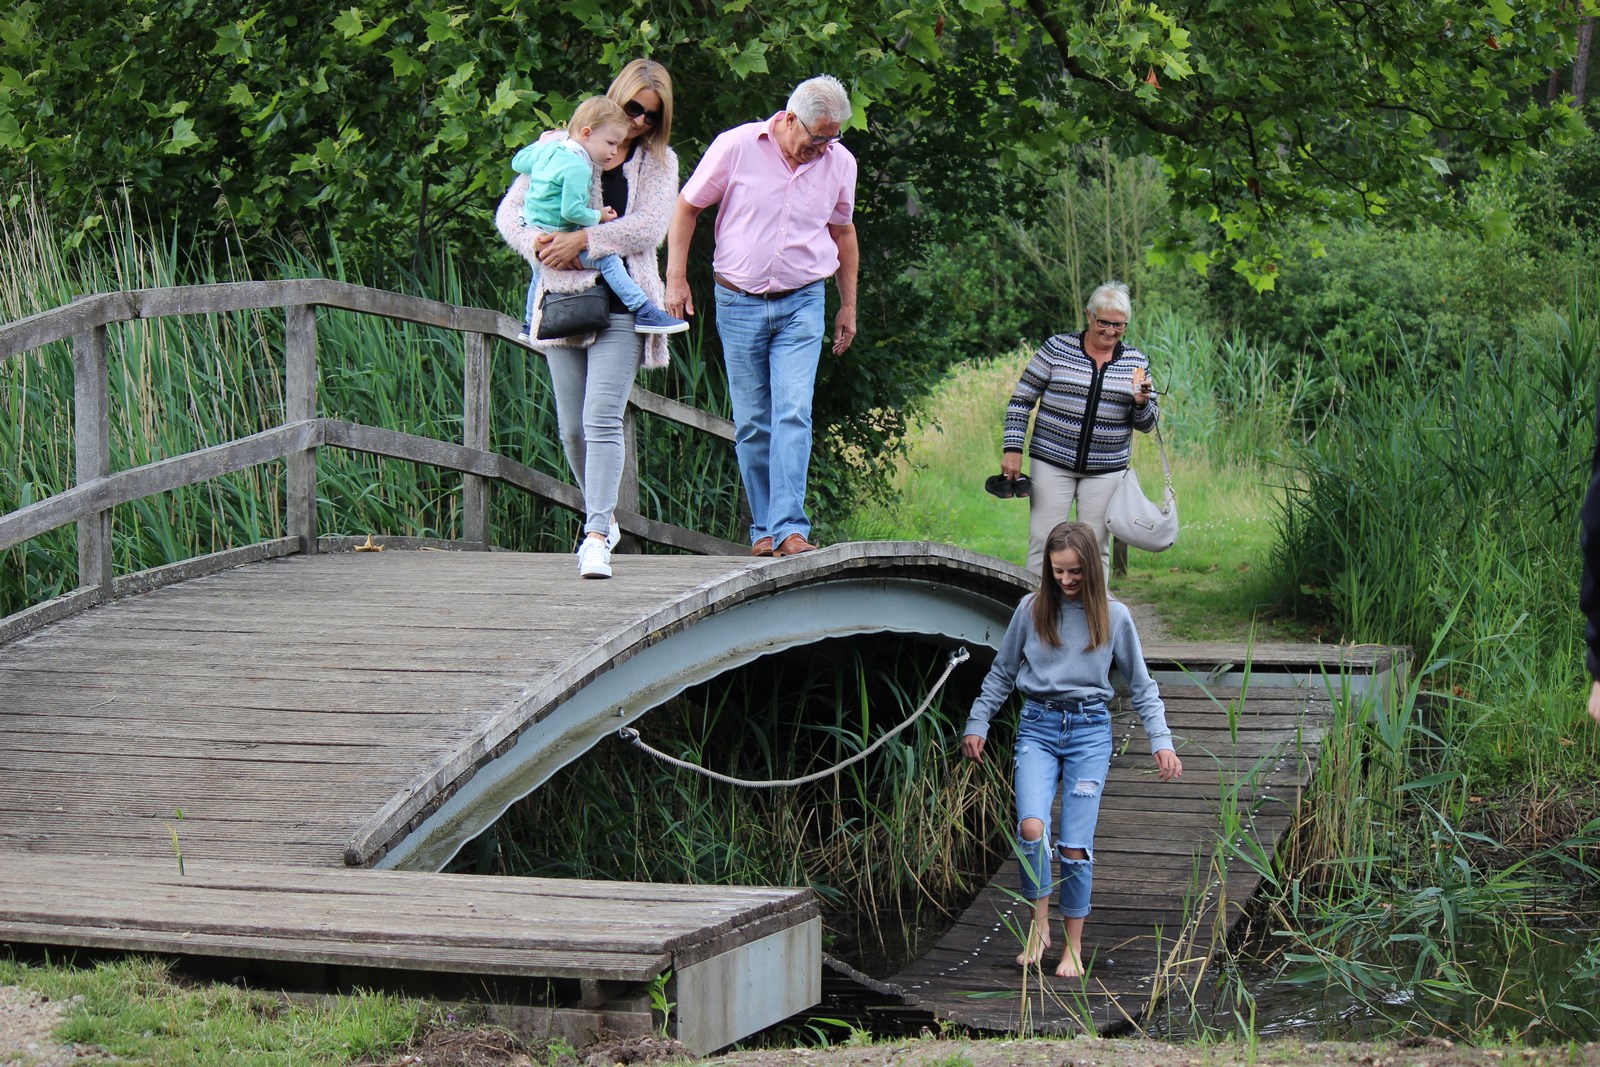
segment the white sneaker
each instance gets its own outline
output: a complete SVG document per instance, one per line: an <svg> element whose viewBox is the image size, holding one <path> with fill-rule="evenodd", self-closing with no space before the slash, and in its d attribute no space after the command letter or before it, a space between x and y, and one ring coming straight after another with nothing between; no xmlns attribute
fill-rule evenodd
<svg viewBox="0 0 1600 1067"><path fill-rule="evenodd" d="M613 521L609 525L608 533L605 539L605 546L608 551L614 550L617 545L620 541L621 533L620 528L617 523Z"/></svg>
<svg viewBox="0 0 1600 1067"><path fill-rule="evenodd" d="M610 550L602 540L585 536L577 550L577 554L580 576L584 578L603 579L613 576L610 564Z"/></svg>

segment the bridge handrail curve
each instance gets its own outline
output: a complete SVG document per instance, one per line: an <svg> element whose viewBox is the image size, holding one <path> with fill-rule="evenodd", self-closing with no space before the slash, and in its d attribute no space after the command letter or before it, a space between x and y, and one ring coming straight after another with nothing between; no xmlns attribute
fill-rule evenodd
<svg viewBox="0 0 1600 1067"><path fill-rule="evenodd" d="M0 551L65 525L78 524L78 589L59 598L77 612L115 595L130 582L113 576L110 521L112 507L276 460L286 460L287 546L275 544L272 554L317 551L316 454L320 447L337 447L431 465L463 474L462 540L469 546L487 548L488 482L500 482L580 513L584 505L579 490L488 448L490 363L486 341L493 336L525 350L515 339L521 323L498 312L327 279L292 279L144 289L92 294L0 326L0 365L46 345L72 339L74 359L74 430L77 464L73 485L45 499L0 515ZM277 309L285 310L283 422L271 429L122 471L110 470L107 327L134 320ZM462 443L316 416L317 348L315 310L320 306L457 331L464 335ZM624 530L648 541L709 555L743 550L733 542L645 517L637 512L636 460L630 449L617 519ZM631 444L634 412L644 411L731 442L734 428L727 420L635 386L630 397L626 440ZM217 569L230 564L228 552L214 554ZM174 575L191 576L193 567Z"/></svg>

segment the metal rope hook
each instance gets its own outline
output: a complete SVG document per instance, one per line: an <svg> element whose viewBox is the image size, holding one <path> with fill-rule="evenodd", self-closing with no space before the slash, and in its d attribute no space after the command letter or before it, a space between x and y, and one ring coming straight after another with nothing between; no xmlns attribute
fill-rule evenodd
<svg viewBox="0 0 1600 1067"><path fill-rule="evenodd" d="M971 657L969 651L962 645L951 653L945 669L916 710L904 721L886 733L862 751L829 768L798 778L782 780L749 780L732 777L677 758L652 747L643 741L640 732L628 726L617 730L618 739L633 746L665 763L727 784L749 788L774 788L798 786L823 779L865 759L908 727L924 714L955 668Z"/></svg>

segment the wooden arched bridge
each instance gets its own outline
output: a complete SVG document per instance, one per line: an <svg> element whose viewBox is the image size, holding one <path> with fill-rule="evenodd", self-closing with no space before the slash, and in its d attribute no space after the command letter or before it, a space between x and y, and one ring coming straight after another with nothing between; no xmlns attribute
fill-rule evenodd
<svg viewBox="0 0 1600 1067"><path fill-rule="evenodd" d="M992 650L1030 577L1011 565L948 546L923 543L848 543L790 559L750 559L743 546L653 519L627 494L618 522L635 539L690 553L629 555L612 582L579 581L570 556L485 550L489 492L522 491L581 513L577 490L488 448L492 341L513 341L518 324L499 314L317 279L101 294L0 327L0 374L34 350L71 339L75 369L75 484L0 516L0 554L64 526L77 527L78 587L0 619L0 941L297 964L334 982L386 972L544 983L523 1024L651 1027L648 983L668 982L672 1031L695 1050L716 1049L819 1002L824 976L817 901L794 888L641 885L437 874L455 852L558 769L686 687L774 651L835 637L888 631ZM875 1012L891 1024L947 1020L982 1030L1115 1028L1137 1022L1174 982L1194 982L1254 891L1253 869L1228 857L1271 853L1307 779L1329 708L1323 670L1381 684L1395 666L1386 655L1319 647L1151 646L1187 767L1182 786L1150 788L1136 738L1108 788L1096 876L1095 959L1089 983L1024 982L1014 963L1010 863L934 952L877 989ZM112 470L107 387L108 331L136 319L282 308L285 405L281 424L254 435L124 470ZM433 325L463 335L462 440L446 442L318 416L317 307ZM132 574L114 574L111 521L115 507L233 472L284 460L286 536ZM462 540L448 545L379 538L383 553L317 528L318 451L346 448L447 468L463 476ZM636 388L632 406L730 440L725 421Z"/></svg>

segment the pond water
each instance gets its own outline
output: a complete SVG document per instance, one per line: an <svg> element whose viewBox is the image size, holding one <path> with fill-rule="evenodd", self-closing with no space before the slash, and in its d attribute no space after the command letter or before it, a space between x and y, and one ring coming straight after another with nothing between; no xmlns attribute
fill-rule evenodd
<svg viewBox="0 0 1600 1067"><path fill-rule="evenodd" d="M1325 981L1290 981L1288 968L1246 960L1236 970L1224 971L1203 1005L1173 1006L1155 1026L1165 1037L1195 1037L1205 1030L1236 1031L1242 1029L1235 1012L1248 1023L1253 1006L1255 1031L1262 1036L1294 1036L1309 1040L1367 1040L1407 1032L1453 1037L1486 1031L1531 1043L1600 1039L1600 929L1592 912L1562 922L1539 925L1510 936L1504 928L1477 927L1467 930L1453 951L1461 969L1456 975L1434 968L1415 973L1416 954L1404 941L1389 945L1389 958L1360 960L1392 979L1358 991Z"/></svg>

